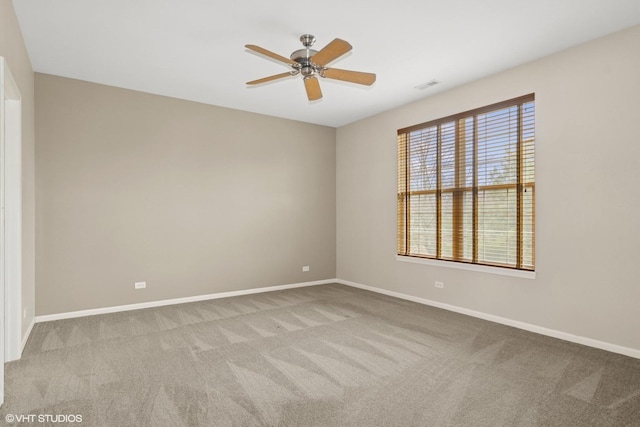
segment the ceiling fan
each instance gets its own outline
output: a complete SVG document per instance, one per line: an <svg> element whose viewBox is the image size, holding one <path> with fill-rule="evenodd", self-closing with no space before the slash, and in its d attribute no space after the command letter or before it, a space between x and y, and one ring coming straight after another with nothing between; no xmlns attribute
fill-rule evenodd
<svg viewBox="0 0 640 427"><path fill-rule="evenodd" d="M376 81L376 74L327 67L328 64L350 51L352 47L349 43L341 39L335 39L319 51L310 48L316 39L313 35L305 34L299 38L305 48L295 51L287 58L255 45L245 45L246 48L291 66L292 70L288 72L275 75L247 82L246 85L255 85L302 74L308 99L314 101L322 98L318 77L326 78L370 86Z"/></svg>

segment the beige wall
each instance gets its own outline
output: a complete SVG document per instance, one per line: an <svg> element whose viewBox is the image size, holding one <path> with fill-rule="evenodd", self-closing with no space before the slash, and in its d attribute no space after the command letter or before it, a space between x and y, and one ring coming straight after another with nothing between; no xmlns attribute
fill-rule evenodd
<svg viewBox="0 0 640 427"><path fill-rule="evenodd" d="M22 332L24 336L35 315L35 206L34 177L34 75L14 10L12 2L8 0L0 0L0 55L6 59L12 74L19 88L22 98L22 203L22 234L23 238L22 249L22 312L26 311L26 315L23 319Z"/></svg>
<svg viewBox="0 0 640 427"><path fill-rule="evenodd" d="M41 315L230 291L335 278L335 129L254 114L36 73L37 177L38 200L36 312ZM147 290L133 290L135 281L147 281ZM310 266L310 272L302 273L302 265Z"/></svg>
<svg viewBox="0 0 640 427"><path fill-rule="evenodd" d="M640 114L640 26L630 29L385 113L337 129L337 274L339 278L556 330L633 349L640 350L640 280L637 269L640 258L640 192L640 141L638 130ZM407 263L396 261L396 129L526 94L536 93L537 150L536 155L536 239L537 275L534 280ZM434 280L444 281L445 289L434 289Z"/></svg>

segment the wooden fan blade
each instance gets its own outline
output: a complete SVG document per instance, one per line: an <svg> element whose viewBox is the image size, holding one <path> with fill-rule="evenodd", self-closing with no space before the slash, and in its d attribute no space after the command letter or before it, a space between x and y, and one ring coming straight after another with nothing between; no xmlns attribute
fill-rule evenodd
<svg viewBox="0 0 640 427"><path fill-rule="evenodd" d="M306 77L304 80L306 90L309 101L314 101L322 98L322 94L318 80L316 77Z"/></svg>
<svg viewBox="0 0 640 427"><path fill-rule="evenodd" d="M249 49L258 53L289 65L298 65L295 61L277 54L261 47L254 45L245 45L245 48Z"/></svg>
<svg viewBox="0 0 640 427"><path fill-rule="evenodd" d="M317 65L324 66L341 56L350 51L352 47L349 43L341 39L336 38L322 49L314 55L312 56L311 61Z"/></svg>
<svg viewBox="0 0 640 427"><path fill-rule="evenodd" d="M349 82L368 86L373 84L376 79L376 75L372 73L359 72L355 71L331 68L326 69L322 72L322 76L327 78Z"/></svg>
<svg viewBox="0 0 640 427"><path fill-rule="evenodd" d="M292 76L298 73L293 72L288 72L275 75L251 81L246 83L248 85L256 85L268 82L275 80L284 78Z"/></svg>

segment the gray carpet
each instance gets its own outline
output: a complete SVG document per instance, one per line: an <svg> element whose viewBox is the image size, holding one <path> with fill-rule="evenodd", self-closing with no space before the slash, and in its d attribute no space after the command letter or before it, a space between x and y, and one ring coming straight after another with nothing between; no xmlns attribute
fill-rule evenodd
<svg viewBox="0 0 640 427"><path fill-rule="evenodd" d="M640 426L640 361L426 306L335 284L36 324L21 360L5 364L6 400L0 412L0 424L8 414L81 414L83 426L563 426Z"/></svg>

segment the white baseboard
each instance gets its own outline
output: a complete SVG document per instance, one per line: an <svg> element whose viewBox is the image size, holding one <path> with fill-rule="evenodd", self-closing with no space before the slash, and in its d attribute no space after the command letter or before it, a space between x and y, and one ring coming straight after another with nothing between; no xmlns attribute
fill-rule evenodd
<svg viewBox="0 0 640 427"><path fill-rule="evenodd" d="M333 283L337 283L427 305L513 327L551 337L640 359L640 350L601 341L502 317L440 302L358 283L340 279L328 279L315 281L218 293L156 301L116 306L37 316L31 323L23 339L22 348L23 350L28 338L35 323L126 311L208 300L304 287Z"/></svg>
<svg viewBox="0 0 640 427"><path fill-rule="evenodd" d="M172 299L131 304L84 310L70 312L36 316L35 323L66 319L127 311L155 307L201 301L267 292L304 287L333 283L337 283L337 279L328 279L324 280L314 281L249 289L186 297Z"/></svg>
<svg viewBox="0 0 640 427"><path fill-rule="evenodd" d="M505 325L567 341L616 353L635 358L640 359L640 350L626 347L572 334L539 326L498 316L456 306L392 291L340 279L336 279L335 282L341 284L366 290L402 299L459 313Z"/></svg>
<svg viewBox="0 0 640 427"><path fill-rule="evenodd" d="M36 322L36 318L34 316L31 321L24 336L23 337L20 349L20 357L21 357L25 347L28 339L34 326Z"/></svg>

